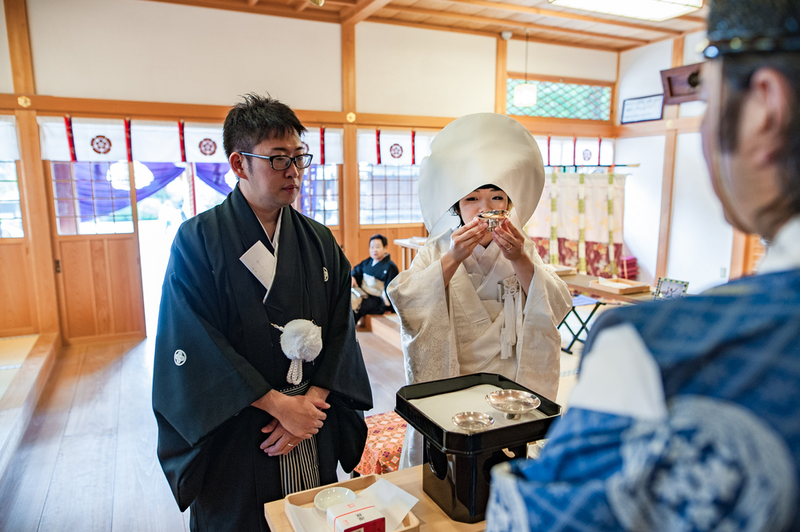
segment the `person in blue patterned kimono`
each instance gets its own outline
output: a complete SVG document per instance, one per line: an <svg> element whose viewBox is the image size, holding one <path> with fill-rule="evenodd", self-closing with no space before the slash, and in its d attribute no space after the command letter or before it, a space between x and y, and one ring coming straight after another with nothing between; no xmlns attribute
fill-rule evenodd
<svg viewBox="0 0 800 532"><path fill-rule="evenodd" d="M570 398L570 409L548 434L548 442L537 460L510 462L493 469L486 530L633 531L800 531L798 483L800 459L800 3L796 0L712 0L702 81L709 105L702 129L704 151L714 188L729 222L740 231L763 236L770 244L758 275L733 281L698 296L627 307L607 312L597 320L587 341L579 381Z"/></svg>

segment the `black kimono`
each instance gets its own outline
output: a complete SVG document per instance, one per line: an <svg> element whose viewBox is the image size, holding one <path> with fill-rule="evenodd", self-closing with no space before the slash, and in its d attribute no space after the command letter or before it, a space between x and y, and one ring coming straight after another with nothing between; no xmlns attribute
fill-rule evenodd
<svg viewBox="0 0 800 532"><path fill-rule="evenodd" d="M158 457L181 511L192 506L192 531L267 531L263 503L282 498L279 457L270 457L258 447L268 437L260 431L273 417L250 404L271 390L289 388L286 378L290 363L280 348L280 331L270 324L284 325L295 318L309 319L322 328L323 348L316 361L303 363L303 381L329 390L327 418L316 436L322 484L336 482L337 461L348 472L360 461L367 433L362 411L372 408L371 387L357 340L350 308L350 266L328 228L287 207L283 208L274 281L265 302L265 288L238 258L259 239L269 250L273 249L261 225L237 186L224 203L184 223L176 236L163 287L156 344L153 386L153 406L159 430Z"/></svg>
<svg viewBox="0 0 800 532"><path fill-rule="evenodd" d="M399 271L395 264L387 253L382 260L373 265L373 260L371 257L364 260L353 268L351 275L356 281L359 286L362 286L363 278L365 274L373 277L383 283L382 295L388 300L388 295L386 295L386 288L393 279L398 275ZM369 314L382 314L392 309L391 305L386 305L382 297L372 295L368 295L368 297L362 300L361 305L357 311L355 311L354 316L356 322L363 316Z"/></svg>

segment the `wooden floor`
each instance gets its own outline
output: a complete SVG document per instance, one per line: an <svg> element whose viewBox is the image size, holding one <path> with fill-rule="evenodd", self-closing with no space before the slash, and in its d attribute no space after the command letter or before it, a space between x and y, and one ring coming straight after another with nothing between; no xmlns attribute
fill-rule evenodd
<svg viewBox="0 0 800 532"><path fill-rule="evenodd" d="M0 490L0 530L18 532L58 530L75 532L92 531L188 531L188 516L179 512L156 458L156 425L151 406L153 341L147 341L67 347L59 356L46 389ZM405 383L401 352L371 333L358 333L372 383L375 407L368 415L393 409L395 391Z"/></svg>

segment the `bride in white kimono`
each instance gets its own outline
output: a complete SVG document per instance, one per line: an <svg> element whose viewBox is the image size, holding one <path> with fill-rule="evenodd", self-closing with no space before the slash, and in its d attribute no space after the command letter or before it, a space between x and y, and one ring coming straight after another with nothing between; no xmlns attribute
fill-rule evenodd
<svg viewBox="0 0 800 532"><path fill-rule="evenodd" d="M431 237L419 251L410 268L400 273L386 289L401 320L406 379L409 384L480 372L499 373L555 401L560 371L560 337L558 326L573 304L567 286L560 278L545 269L532 241L516 228L531 217L541 195L544 183L544 168L538 147L532 135L520 124L507 116L488 113L464 116L448 125L431 143L431 155L422 161L418 188L422 215ZM400 467L422 463L421 440L409 427ZM498 209L511 210L511 217L491 233L486 222L477 218L478 213Z"/></svg>

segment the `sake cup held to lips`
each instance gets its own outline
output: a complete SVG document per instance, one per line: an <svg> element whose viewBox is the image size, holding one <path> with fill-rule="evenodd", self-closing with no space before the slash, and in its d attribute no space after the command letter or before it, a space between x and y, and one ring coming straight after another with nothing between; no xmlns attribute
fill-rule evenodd
<svg viewBox="0 0 800 532"><path fill-rule="evenodd" d="M323 490L317 493L314 499L315 508L324 514L325 514L328 508L335 505L346 502L351 501L356 499L356 494L350 489L342 487L331 487Z"/></svg>
<svg viewBox="0 0 800 532"><path fill-rule="evenodd" d="M485 211L478 214L478 218L488 223L488 231L494 231L500 224L503 220L508 218L510 213L506 210L492 210L488 211Z"/></svg>

